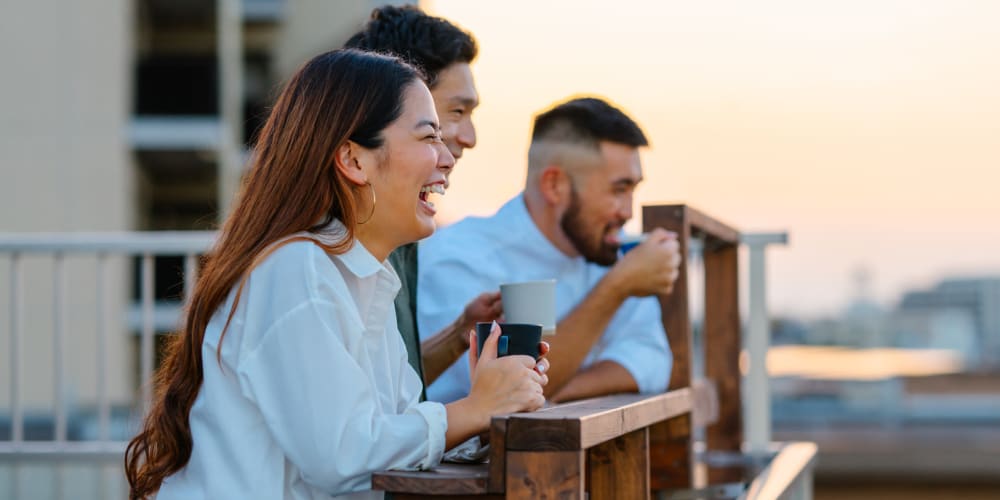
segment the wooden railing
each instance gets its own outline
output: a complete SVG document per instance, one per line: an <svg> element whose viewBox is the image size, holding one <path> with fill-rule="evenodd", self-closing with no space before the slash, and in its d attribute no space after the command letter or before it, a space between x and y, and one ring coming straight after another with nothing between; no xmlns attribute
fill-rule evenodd
<svg viewBox="0 0 1000 500"><path fill-rule="evenodd" d="M591 499L641 498L649 494L649 430L651 425L692 412L691 389L682 389L658 395L621 394L560 405L533 412L493 418L490 434L490 460L488 464L446 464L430 472L389 472L374 475L373 488L395 493L393 498L432 498L444 495L487 496L514 498L584 498L586 492Z"/></svg>
<svg viewBox="0 0 1000 500"><path fill-rule="evenodd" d="M732 228L684 204L643 207L644 232L660 227L676 233L684 255L691 255L687 250L692 238L701 238L705 285L703 335L705 376L717 394L718 412L715 422L706 429L707 449L713 451L739 452L743 441L741 405L739 359L741 344L738 296L738 256L739 232ZM651 431L651 446L654 451L651 475L653 490L694 486L692 423L690 415L654 427ZM693 363L695 354L690 315L687 266L682 266L672 294L661 298L662 318L674 358L669 390L691 386L694 379ZM736 479L731 473L713 471L710 483Z"/></svg>
<svg viewBox="0 0 1000 500"><path fill-rule="evenodd" d="M741 330L738 297L738 250L740 235L735 229L683 204L643 207L644 233L660 226L677 234L685 256L693 239L701 240L705 284L703 336L705 381L697 380L693 371L695 353L690 314L689 276L684 265L671 295L661 298L662 319L673 354L673 365L668 393L657 395L615 395L556 406L528 414L515 414L493 419L490 434L491 449L488 464L443 464L433 471L376 473L372 488L391 492L396 499L437 498L577 498L604 499L649 498L652 492L663 498L811 498L812 470L817 448L811 443L776 443L767 454L744 455L740 383ZM705 426L705 443L695 443L696 426Z"/></svg>

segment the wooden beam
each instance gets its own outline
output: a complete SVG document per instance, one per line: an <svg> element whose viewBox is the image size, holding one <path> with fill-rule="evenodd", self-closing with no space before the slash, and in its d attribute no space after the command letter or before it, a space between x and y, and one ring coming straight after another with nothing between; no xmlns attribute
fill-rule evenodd
<svg viewBox="0 0 1000 500"><path fill-rule="evenodd" d="M490 431L490 442L489 461L488 465L489 473L487 489L490 493L504 493L505 489L506 463L506 442L507 420L506 416L492 417Z"/></svg>
<svg viewBox="0 0 1000 500"><path fill-rule="evenodd" d="M707 428L707 444L709 450L740 451L743 440L739 358L742 347L738 297L738 254L736 245L730 245L704 254L705 278L705 317L704 321L705 343L705 369L707 378L714 382L718 394L719 414L716 422Z"/></svg>
<svg viewBox="0 0 1000 500"><path fill-rule="evenodd" d="M394 500L428 500L444 498L448 500L503 500L505 497L501 494L475 495L449 495L447 496L433 495L413 494L401 493L392 493L391 496L386 497Z"/></svg>
<svg viewBox="0 0 1000 500"><path fill-rule="evenodd" d="M424 495L482 495L487 493L487 481L489 472L487 464L464 464L442 463L432 470L426 471L389 471L372 474L372 489L393 492L405 492L409 494Z"/></svg>
<svg viewBox="0 0 1000 500"><path fill-rule="evenodd" d="M689 207L685 207L689 224L693 231L708 237L710 246L712 246L713 241L733 245L739 244L740 239L740 232L726 224L711 217L696 209Z"/></svg>
<svg viewBox="0 0 1000 500"><path fill-rule="evenodd" d="M651 490L681 489L693 487L692 448L692 421L691 414L684 414L649 428L650 478Z"/></svg>
<svg viewBox="0 0 1000 500"><path fill-rule="evenodd" d="M650 495L649 455L648 442L648 428L643 428L606 442L588 450L587 461L587 488L590 500L648 499Z"/></svg>
<svg viewBox="0 0 1000 500"><path fill-rule="evenodd" d="M506 450L539 451L566 451L587 449L637 430L682 414L688 414L692 411L693 398L691 389L687 388L656 395L626 394L601 397L553 407L536 412L510 415L507 420L506 437Z"/></svg>
<svg viewBox="0 0 1000 500"><path fill-rule="evenodd" d="M506 499L577 499L581 500L585 498L585 451L544 451L540 452L508 451L506 469Z"/></svg>

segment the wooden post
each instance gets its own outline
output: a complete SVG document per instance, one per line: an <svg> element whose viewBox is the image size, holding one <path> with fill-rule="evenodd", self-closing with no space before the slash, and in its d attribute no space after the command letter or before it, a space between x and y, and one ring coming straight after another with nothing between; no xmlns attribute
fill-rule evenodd
<svg viewBox="0 0 1000 500"><path fill-rule="evenodd" d="M591 448L587 456L587 488L590 500L641 499L649 499L650 487L648 437L648 428L644 428Z"/></svg>
<svg viewBox="0 0 1000 500"><path fill-rule="evenodd" d="M706 247L704 254L705 278L705 316L704 320L705 368L707 378L714 382L718 392L718 420L707 428L707 449L712 450L740 452L743 439L743 431L740 387L741 379L739 360L741 348L740 322L738 299L738 246L733 243L714 248ZM710 470L709 483L739 481L742 476L742 470Z"/></svg>
<svg viewBox="0 0 1000 500"><path fill-rule="evenodd" d="M718 389L719 407L719 422L708 428L708 449L739 451L743 439L741 409L739 356L741 345L738 299L738 256L739 232L700 212L684 205L643 206L643 221L644 233L660 227L677 233L682 253L687 259L689 241L694 236L704 237L705 295L705 362L706 376L713 381ZM692 463L692 415L681 415L650 429L652 489L688 488L694 486ZM682 266L672 294L661 298L662 319L673 355L673 366L669 386L671 390L692 386L693 347L688 298L688 279L685 262Z"/></svg>
<svg viewBox="0 0 1000 500"><path fill-rule="evenodd" d="M491 493L504 493L506 474L506 435L507 421L504 416L492 417L490 432L489 471L489 477L487 485L487 491Z"/></svg>
<svg viewBox="0 0 1000 500"><path fill-rule="evenodd" d="M509 451L507 452L506 471L506 499L577 499L581 500L585 498L585 451Z"/></svg>
<svg viewBox="0 0 1000 500"><path fill-rule="evenodd" d="M691 414L685 414L650 427L649 436L651 456L651 487L655 490L692 487ZM681 267L672 292L668 297L660 297L662 323L666 331L673 358L669 390L691 387L693 347L689 313L686 261ZM687 243L690 238L690 228L686 214L687 209L683 205L643 206L643 232L648 232L658 227L677 233L682 255L686 256Z"/></svg>

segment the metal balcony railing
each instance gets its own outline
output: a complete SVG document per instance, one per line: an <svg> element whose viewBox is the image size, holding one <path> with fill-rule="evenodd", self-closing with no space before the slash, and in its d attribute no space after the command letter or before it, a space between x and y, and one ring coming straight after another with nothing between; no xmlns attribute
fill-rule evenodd
<svg viewBox="0 0 1000 500"><path fill-rule="evenodd" d="M6 260L8 271L8 342L4 377L9 388L9 439L0 440L0 462L48 461L56 464L68 460L98 461L110 464L121 460L128 433L112 434L112 404L109 394L109 353L114 344L133 340L120 325L132 324L138 332L138 394L131 402L134 418L149 406L155 358L155 335L167 324L178 324L180 310L177 306L163 307L156 301L154 263L159 256L184 256L182 301L187 299L196 280L198 256L208 251L216 233L204 232L38 233L20 234L0 233L0 265ZM750 373L746 388L746 420L740 424L738 385L726 384L721 398L734 390L735 408L732 400L723 404L722 415L728 429L744 424L752 453L774 454L770 443L766 376L762 362L768 343L764 290L763 253L767 244L784 243L784 234L742 235L712 226L701 228L709 222L696 218L675 229L683 231L687 251L698 253L708 266L719 269L718 251L726 252L726 275L711 270L706 277L706 292L715 294L721 282L731 291L724 296L732 303L725 334L730 358L739 352L739 322L735 307L735 264L735 246L743 242L750 250L750 314L748 334ZM51 439L26 439L24 395L28 382L23 375L23 348L26 335L47 335L45 331L25 331L26 283L37 284L39 278L28 274L27 260L51 260L51 345L51 367L54 384ZM81 354L67 351L67 338L76 332L78 324L71 325L67 313L70 304L79 304L78 294L91 295L94 309L96 356L87 368L96 371L96 432L84 441L68 433L69 416L74 413L61 395L66 393L69 374L66 361ZM138 303L114 286L127 287L127 278L116 284L109 279L109 263L115 259L137 259ZM67 286L67 260L71 259L74 266L93 265L96 278L88 289ZM683 340L671 338L676 353L690 350L689 332ZM649 214L649 220L668 227L673 219L671 214ZM737 451L742 437L738 429L735 442L729 435L722 449ZM659 443L668 446L678 445L681 455L691 457L690 442ZM112 317L112 300L124 300L117 310L125 317ZM725 368L725 377L740 377L735 365ZM691 470L680 472L681 485L689 484ZM706 308L718 307L717 297L706 297ZM676 387L690 387L690 372L684 372L684 383ZM674 311L688 310L685 304L667 305ZM684 328L678 331L688 332L688 316L683 314ZM708 324L706 328L721 333L720 326ZM710 435L709 450L719 437ZM685 217L699 214L684 208ZM726 244L720 246L720 230ZM652 482L663 481L654 474Z"/></svg>
<svg viewBox="0 0 1000 500"><path fill-rule="evenodd" d="M184 255L184 299L188 296L196 276L196 256L206 251L215 237L213 232L133 232L128 233L62 233L0 234L0 258L6 257L9 265L9 342L7 354L10 407L10 440L0 441L0 458L57 457L120 457L125 445L124 441L110 439L111 404L108 392L108 353L111 342L124 342L125 338L112 338L110 332L115 321L110 318L108 260L119 257L137 257L140 261L140 345L139 365L142 409L150 402L152 373L154 369L154 258L165 255ZM51 440L25 440L25 419L23 399L26 382L22 376L22 348L25 337L25 280L35 278L24 276L25 258L39 256L52 261L52 368L54 383L54 428ZM67 379L67 337L72 331L67 319L69 292L66 281L66 260L71 257L90 256L96 269L94 288L87 290L74 289L75 293L94 294L96 309L96 356L92 365L98 373L96 380L97 440L71 441L67 435L67 409L65 398ZM45 332L30 332L31 335L41 335Z"/></svg>

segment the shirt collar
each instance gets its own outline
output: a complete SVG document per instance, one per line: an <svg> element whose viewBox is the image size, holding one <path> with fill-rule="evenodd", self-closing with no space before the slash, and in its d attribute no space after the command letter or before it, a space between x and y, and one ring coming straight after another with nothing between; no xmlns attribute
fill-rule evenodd
<svg viewBox="0 0 1000 500"><path fill-rule="evenodd" d="M347 252L334 256L344 263L348 270L360 278L366 278L375 274L383 269L383 265L369 252L359 240L355 239L351 247Z"/></svg>
<svg viewBox="0 0 1000 500"><path fill-rule="evenodd" d="M360 241L355 238L351 246L346 252L332 256L341 261L350 272L360 278L364 278L374 275L385 267L368 251ZM335 219L327 225L314 233L316 238L326 244L334 245L342 240L346 234L346 228L341 221Z"/></svg>

